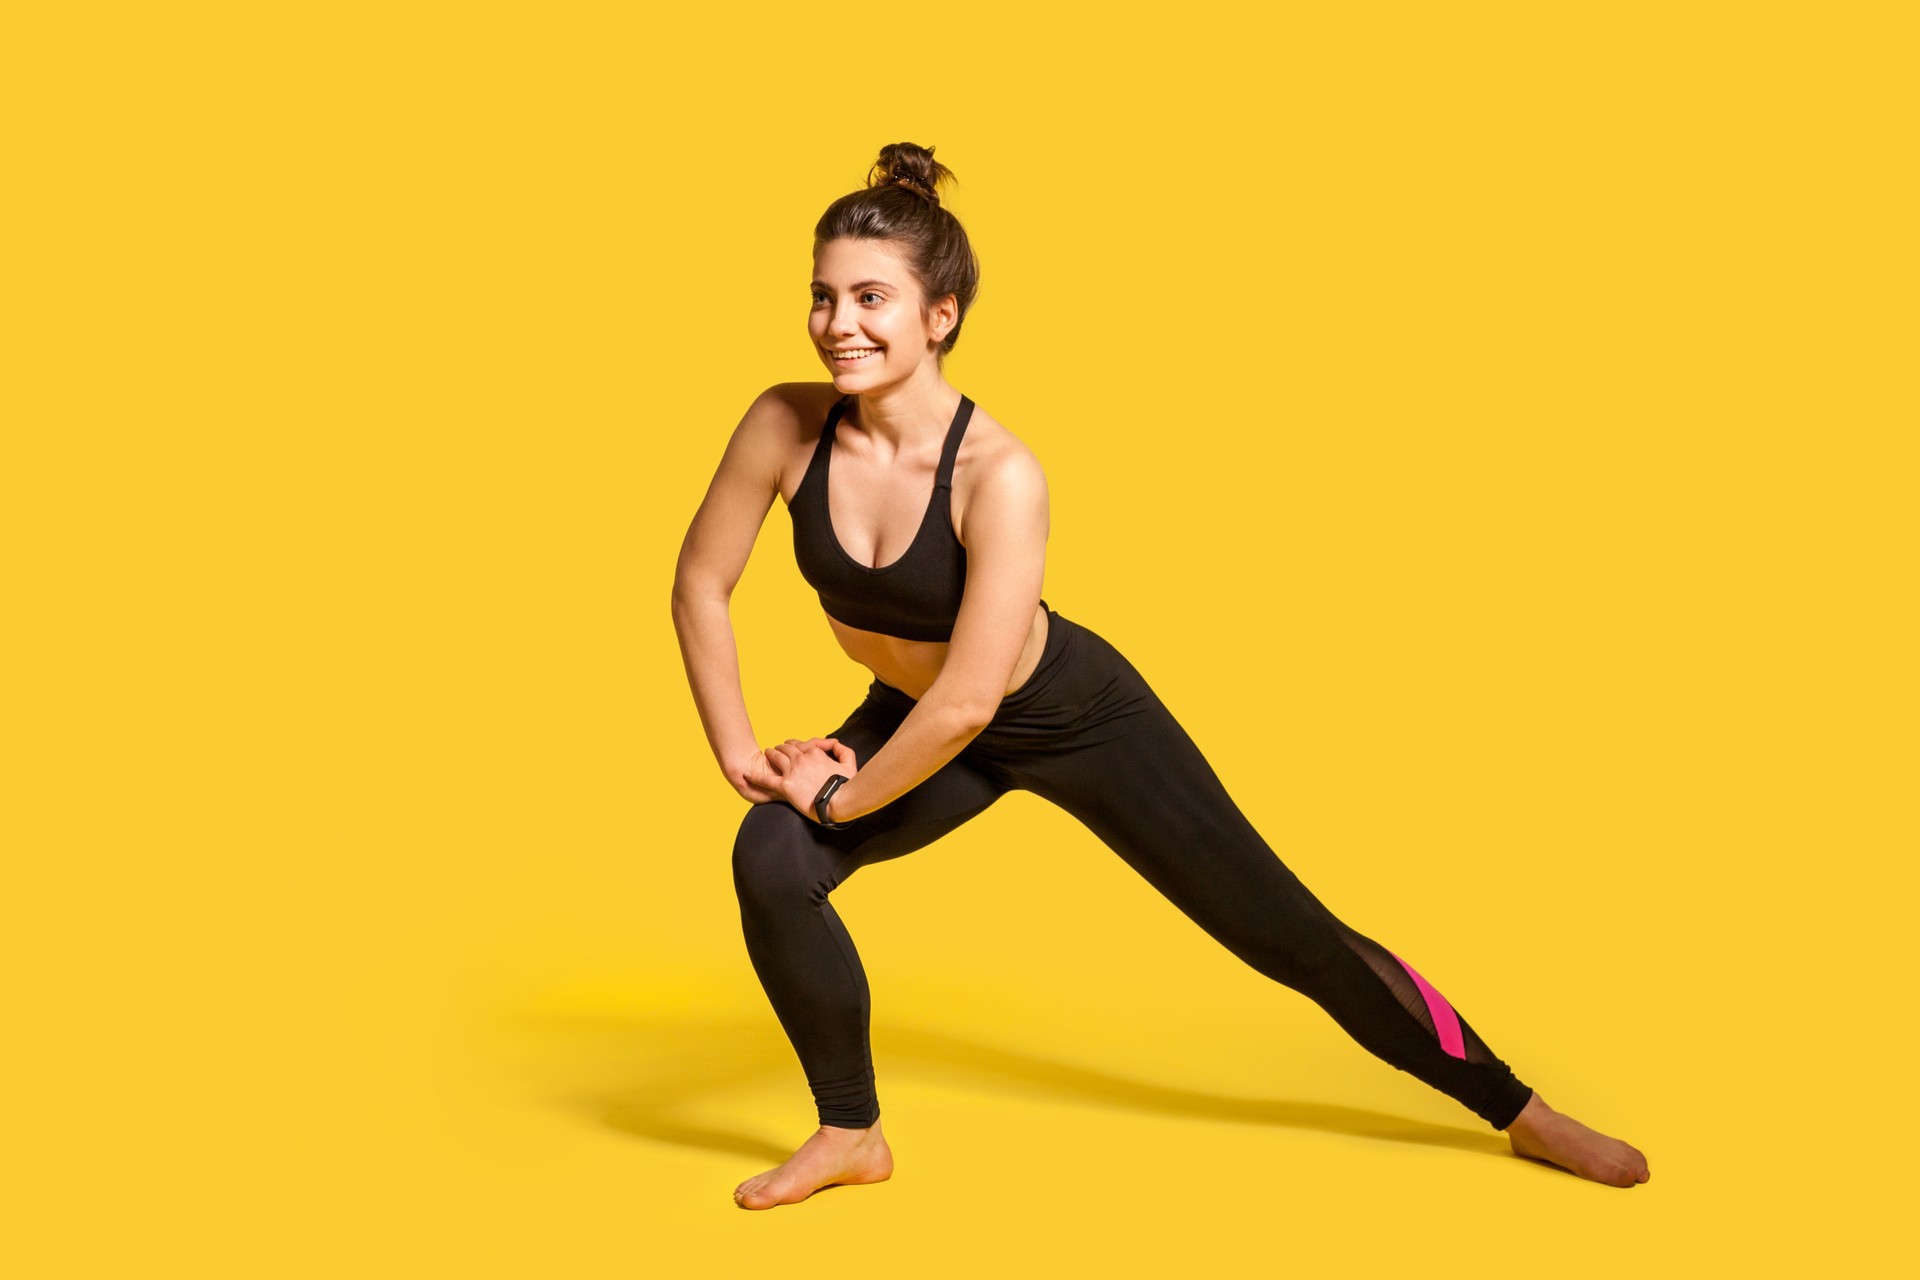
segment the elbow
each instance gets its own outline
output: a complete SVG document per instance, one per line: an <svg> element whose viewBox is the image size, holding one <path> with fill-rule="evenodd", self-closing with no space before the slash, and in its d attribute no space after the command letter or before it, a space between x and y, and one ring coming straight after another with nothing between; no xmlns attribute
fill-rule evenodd
<svg viewBox="0 0 1920 1280"><path fill-rule="evenodd" d="M671 596L670 608L672 624L676 633L684 639L694 633L697 628L697 621L702 612L701 598L698 594L683 591L677 585Z"/></svg>
<svg viewBox="0 0 1920 1280"><path fill-rule="evenodd" d="M931 709L935 708L953 736L964 743L983 731L998 713L1003 695L1001 686L978 686L972 681L965 682L949 677L945 685L938 678L920 702Z"/></svg>
<svg viewBox="0 0 1920 1280"><path fill-rule="evenodd" d="M698 579L681 574L676 574L671 591L671 610L675 620L682 619L702 604L717 603L723 608L729 603L730 592L716 589Z"/></svg>
<svg viewBox="0 0 1920 1280"><path fill-rule="evenodd" d="M988 699L977 696L957 696L947 705L947 715L956 735L966 740L971 740L987 727L998 710L998 698Z"/></svg>

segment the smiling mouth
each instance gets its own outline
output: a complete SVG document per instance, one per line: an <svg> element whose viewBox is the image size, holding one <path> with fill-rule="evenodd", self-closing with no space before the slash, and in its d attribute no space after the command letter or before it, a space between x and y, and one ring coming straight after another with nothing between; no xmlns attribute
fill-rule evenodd
<svg viewBox="0 0 1920 1280"><path fill-rule="evenodd" d="M863 348L844 351L836 351L830 353L835 363L846 365L859 363L871 355L879 353L877 348Z"/></svg>

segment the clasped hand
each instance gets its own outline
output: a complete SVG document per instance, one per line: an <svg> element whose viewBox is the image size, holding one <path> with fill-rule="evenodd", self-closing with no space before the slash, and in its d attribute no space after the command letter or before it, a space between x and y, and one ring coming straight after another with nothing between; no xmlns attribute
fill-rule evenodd
<svg viewBox="0 0 1920 1280"><path fill-rule="evenodd" d="M761 803L784 799L810 819L817 819L813 811L813 800L828 778L838 773L851 778L857 773L858 764L855 752L835 738L816 738L804 741L791 739L757 753L745 764L740 791L752 802Z"/></svg>

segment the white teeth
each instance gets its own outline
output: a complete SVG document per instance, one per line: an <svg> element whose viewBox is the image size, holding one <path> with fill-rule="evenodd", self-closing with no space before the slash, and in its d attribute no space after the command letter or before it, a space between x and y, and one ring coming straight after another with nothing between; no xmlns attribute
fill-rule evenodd
<svg viewBox="0 0 1920 1280"><path fill-rule="evenodd" d="M878 350L871 348L849 353L832 353L836 362L849 363L856 362L874 353Z"/></svg>

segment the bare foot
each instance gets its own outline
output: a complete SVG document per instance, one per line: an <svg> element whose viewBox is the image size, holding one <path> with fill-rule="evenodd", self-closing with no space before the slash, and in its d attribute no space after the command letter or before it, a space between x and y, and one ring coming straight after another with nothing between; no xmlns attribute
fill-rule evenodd
<svg viewBox="0 0 1920 1280"><path fill-rule="evenodd" d="M1556 1165L1582 1177L1616 1187L1628 1187L1648 1181L1650 1174L1644 1154L1625 1142L1603 1135L1570 1117L1554 1111L1536 1091L1506 1131L1515 1154Z"/></svg>
<svg viewBox="0 0 1920 1280"><path fill-rule="evenodd" d="M893 1158L877 1120L871 1128L857 1129L821 1126L783 1165L744 1181L734 1190L735 1203L744 1208L761 1209L801 1202L823 1186L873 1183L888 1180L893 1170Z"/></svg>

